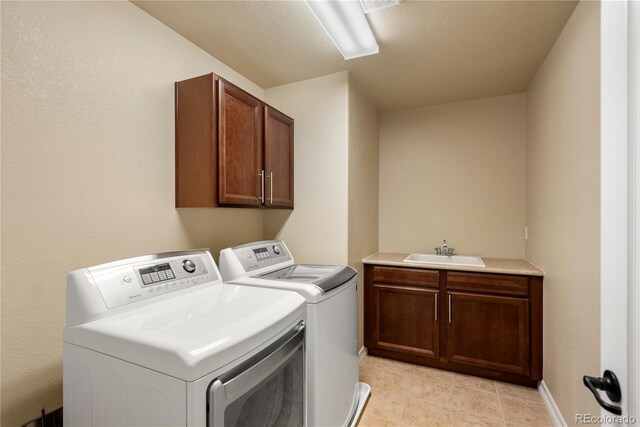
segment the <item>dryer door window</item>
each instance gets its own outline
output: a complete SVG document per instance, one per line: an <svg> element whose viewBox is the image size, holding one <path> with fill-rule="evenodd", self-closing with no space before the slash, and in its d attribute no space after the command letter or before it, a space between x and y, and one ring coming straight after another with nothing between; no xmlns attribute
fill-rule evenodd
<svg viewBox="0 0 640 427"><path fill-rule="evenodd" d="M207 425L213 427L299 427L304 425L304 332L301 323L283 338L253 358L211 383L208 390L207 400L208 404Z"/></svg>

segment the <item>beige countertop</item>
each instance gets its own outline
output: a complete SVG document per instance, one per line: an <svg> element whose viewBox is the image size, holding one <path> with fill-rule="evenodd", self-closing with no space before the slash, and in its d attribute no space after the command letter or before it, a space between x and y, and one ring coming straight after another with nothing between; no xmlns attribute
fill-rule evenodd
<svg viewBox="0 0 640 427"><path fill-rule="evenodd" d="M523 259L517 259L495 258L481 257L486 267L479 267L459 266L443 264L430 264L410 262L403 261L410 253L378 252L361 260L366 264L370 264L432 269L493 273L523 275L540 276L544 276L544 272L527 261Z"/></svg>

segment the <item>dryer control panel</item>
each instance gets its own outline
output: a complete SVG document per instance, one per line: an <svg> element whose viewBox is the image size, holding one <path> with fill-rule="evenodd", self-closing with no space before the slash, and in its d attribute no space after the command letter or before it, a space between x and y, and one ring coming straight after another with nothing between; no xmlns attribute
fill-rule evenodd
<svg viewBox="0 0 640 427"><path fill-rule="evenodd" d="M208 252L204 251L191 251L187 252L160 254L147 257L136 258L89 268L87 270L100 291L105 303L109 309L187 288L220 280Z"/></svg>
<svg viewBox="0 0 640 427"><path fill-rule="evenodd" d="M267 241L256 242L249 244L237 246L232 248L234 254L240 262L246 273L262 268L277 265L292 260L291 255L283 242L275 240Z"/></svg>

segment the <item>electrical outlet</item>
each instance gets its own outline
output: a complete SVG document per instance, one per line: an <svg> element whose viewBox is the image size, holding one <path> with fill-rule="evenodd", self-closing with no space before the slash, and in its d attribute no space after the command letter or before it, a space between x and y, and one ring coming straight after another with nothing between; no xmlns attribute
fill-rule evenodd
<svg viewBox="0 0 640 427"><path fill-rule="evenodd" d="M524 239L527 240L528 238L528 228L526 225L524 228Z"/></svg>

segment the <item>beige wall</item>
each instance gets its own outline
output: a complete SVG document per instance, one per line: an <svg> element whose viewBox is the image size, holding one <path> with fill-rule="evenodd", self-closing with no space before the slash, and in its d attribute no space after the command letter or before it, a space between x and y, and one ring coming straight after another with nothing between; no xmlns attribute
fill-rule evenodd
<svg viewBox="0 0 640 427"><path fill-rule="evenodd" d="M348 264L356 268L362 278L362 258L377 251L378 239L378 114L373 105L363 96L355 83L345 72L272 88L264 90L267 102L295 117L295 210L269 210L264 213L264 237L283 239L295 255L297 263ZM359 344L362 345L362 285L359 289Z"/></svg>
<svg viewBox="0 0 640 427"><path fill-rule="evenodd" d="M527 163L526 218L529 234L526 244L526 258L545 270L544 300L544 379L566 422L573 425L576 413L599 414L600 410L591 395L582 383L582 374L600 372L600 315L600 262L599 218L600 196L600 130L599 65L600 15L598 2L583 1L579 3L559 38L527 91Z"/></svg>
<svg viewBox="0 0 640 427"><path fill-rule="evenodd" d="M362 258L376 252L378 247L378 194L379 154L378 112L368 99L364 97L351 77L349 83L349 176L348 189L349 193L348 202L348 264L357 269L360 283L358 290L359 347L363 346L363 271Z"/></svg>
<svg viewBox="0 0 640 427"><path fill-rule="evenodd" d="M266 89L265 96L267 102L295 118L295 131L294 210L268 210L264 216L264 238L276 238L284 240L300 263L347 264L348 224L348 73L342 72L322 77Z"/></svg>
<svg viewBox="0 0 640 427"><path fill-rule="evenodd" d="M523 235L525 200L525 94L505 96L382 113L380 117L380 226L379 251L422 252L432 253L434 247L441 245L443 239L460 254L514 258L522 258L524 254L524 240Z"/></svg>
<svg viewBox="0 0 640 427"><path fill-rule="evenodd" d="M38 416L42 407L49 411L62 405L62 332L65 321L66 273L71 270L134 255L194 247L210 246L214 254L229 244L263 238L262 211L233 209L174 209L174 155L173 81L215 71L262 98L262 89L220 63L130 3L107 2L2 2L2 197L2 281L1 334L2 426L18 426Z"/></svg>

